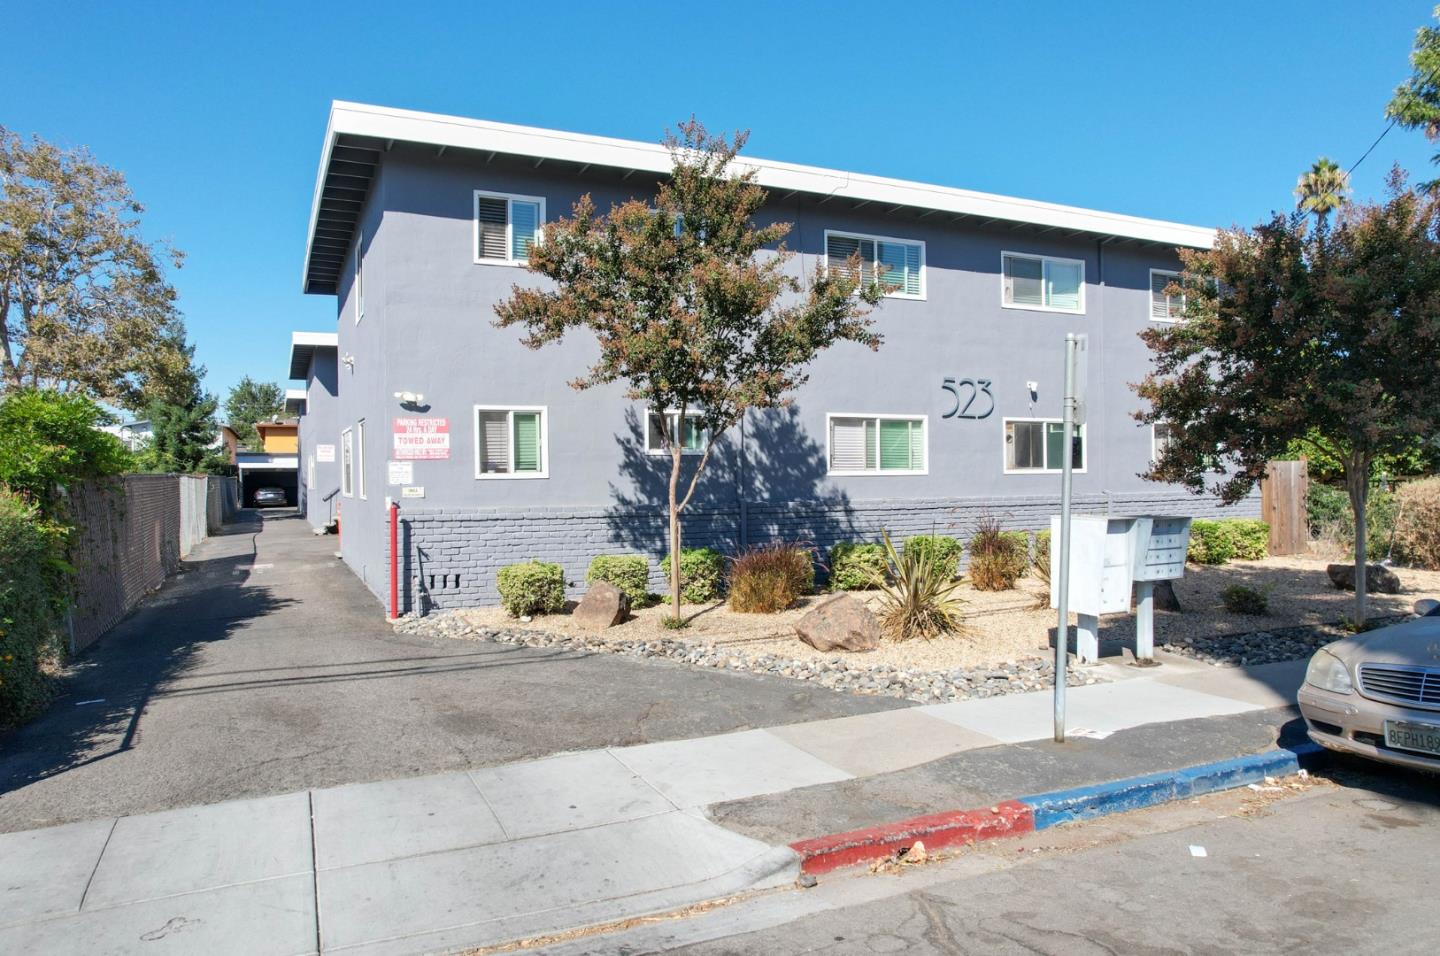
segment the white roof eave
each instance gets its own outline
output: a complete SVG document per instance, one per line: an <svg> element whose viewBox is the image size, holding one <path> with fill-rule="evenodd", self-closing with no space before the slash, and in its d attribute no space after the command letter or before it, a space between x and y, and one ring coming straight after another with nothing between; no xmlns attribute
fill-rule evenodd
<svg viewBox="0 0 1440 956"><path fill-rule="evenodd" d="M756 170L758 183L771 191L788 191L917 208L1182 247L1211 248L1216 234L1215 229L981 192L760 159L737 160L737 167ZM616 168L663 175L671 169L670 152L662 145L338 101L332 104L313 196L305 260L307 272L321 194L332 149L339 135L351 135Z"/></svg>

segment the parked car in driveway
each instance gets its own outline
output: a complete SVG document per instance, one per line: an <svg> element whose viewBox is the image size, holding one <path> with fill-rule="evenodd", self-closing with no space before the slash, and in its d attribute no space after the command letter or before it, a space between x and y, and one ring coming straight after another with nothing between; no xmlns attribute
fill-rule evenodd
<svg viewBox="0 0 1440 956"><path fill-rule="evenodd" d="M1327 748L1413 768L1440 771L1440 605L1429 601L1416 604L1424 616L1333 642L1318 650L1311 659L1297 699L1311 739Z"/></svg>
<svg viewBox="0 0 1440 956"><path fill-rule="evenodd" d="M256 490L253 497L253 503L256 508L283 506L287 505L287 496L284 489L276 487L263 487Z"/></svg>

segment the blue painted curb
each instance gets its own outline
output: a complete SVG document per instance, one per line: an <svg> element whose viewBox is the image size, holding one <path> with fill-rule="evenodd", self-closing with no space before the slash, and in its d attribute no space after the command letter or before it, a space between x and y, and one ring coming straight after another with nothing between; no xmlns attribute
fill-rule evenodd
<svg viewBox="0 0 1440 956"><path fill-rule="evenodd" d="M1297 773L1302 763L1324 751L1309 741L1287 748L1177 770L1139 776L1100 784L1017 798L1032 809L1035 829L1147 807L1260 782L1267 776L1282 776Z"/></svg>

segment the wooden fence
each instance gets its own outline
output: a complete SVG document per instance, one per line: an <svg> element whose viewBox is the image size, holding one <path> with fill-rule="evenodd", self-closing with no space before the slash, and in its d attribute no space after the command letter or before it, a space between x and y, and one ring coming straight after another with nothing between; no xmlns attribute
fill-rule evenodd
<svg viewBox="0 0 1440 956"><path fill-rule="evenodd" d="M1309 548L1310 537L1308 525L1306 503L1308 488L1308 474L1306 461L1302 459L1297 461L1272 461L1268 464L1265 479L1261 482L1262 517L1270 526L1269 550L1272 555L1305 554Z"/></svg>

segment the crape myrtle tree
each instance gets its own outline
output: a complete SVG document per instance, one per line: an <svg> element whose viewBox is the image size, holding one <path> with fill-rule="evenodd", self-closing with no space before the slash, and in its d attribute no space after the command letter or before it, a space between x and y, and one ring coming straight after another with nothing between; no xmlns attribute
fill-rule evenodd
<svg viewBox="0 0 1440 956"><path fill-rule="evenodd" d="M514 287L510 298L496 307L498 328L521 327L525 346L537 349L575 330L589 330L599 342L599 359L570 384L579 390L621 381L628 397L663 415L673 411L681 433L688 413L705 437L703 451L686 484L682 482L683 435L659 429L669 458L668 507L671 602L677 623L681 614L681 514L690 503L718 437L741 420L747 410L787 406L795 389L808 379L807 367L821 351L842 340L879 348L868 313L887 287L883 275L862 285L858 256L841 269L818 269L803 281L785 268L793 256L783 245L790 223L755 224L753 217L767 199L752 170L736 171L733 164L748 134L712 135L694 118L666 137L673 169L650 203L631 199L600 215L587 194L574 205L571 218L547 223L542 240L529 251L529 269L554 281L547 289Z"/></svg>
<svg viewBox="0 0 1440 956"><path fill-rule="evenodd" d="M1181 250L1184 321L1141 332L1153 355L1153 371L1135 388L1151 407L1137 419L1170 424L1173 437L1144 478L1184 484L1199 494L1208 487L1229 504L1243 498L1264 475L1266 464L1294 442L1341 463L1355 522L1355 625L1363 626L1366 616L1366 504L1373 464L1380 457L1404 453L1419 438L1430 440L1440 433L1440 197L1408 187L1402 172L1395 170L1383 203L1345 203L1333 215L1333 223L1309 220L1302 211L1278 216L1251 229L1221 230L1212 250Z"/></svg>

